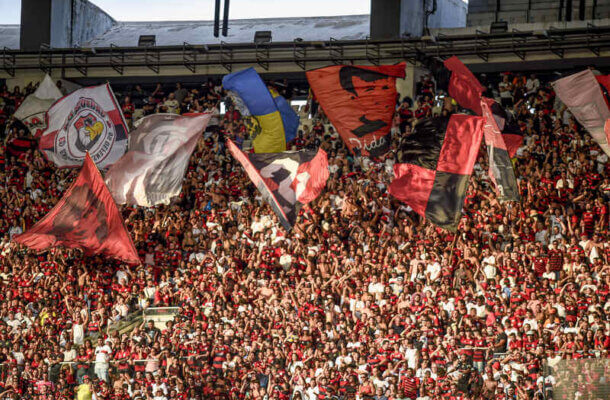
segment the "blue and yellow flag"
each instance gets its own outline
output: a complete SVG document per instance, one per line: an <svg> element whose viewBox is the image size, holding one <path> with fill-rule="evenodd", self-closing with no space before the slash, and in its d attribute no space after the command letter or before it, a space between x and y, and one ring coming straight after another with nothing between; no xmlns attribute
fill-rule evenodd
<svg viewBox="0 0 610 400"><path fill-rule="evenodd" d="M286 143L295 138L299 123L299 118L287 101L274 90L270 91L266 86L256 71L252 67L244 70L227 75L223 78L223 86L236 101L236 105L244 115L252 118L254 133L253 145L256 153L272 153L286 151Z"/></svg>

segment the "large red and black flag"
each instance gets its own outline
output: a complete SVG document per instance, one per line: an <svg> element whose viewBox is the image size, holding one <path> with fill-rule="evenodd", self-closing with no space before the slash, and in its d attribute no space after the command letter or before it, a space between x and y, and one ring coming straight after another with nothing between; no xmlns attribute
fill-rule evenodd
<svg viewBox="0 0 610 400"><path fill-rule="evenodd" d="M15 237L15 241L36 251L40 251L57 246L82 249L87 255L100 254L129 263L140 263L139 257L112 196L107 188L99 171L90 157L87 153L80 173L62 198L46 216L25 233Z"/></svg>
<svg viewBox="0 0 610 400"><path fill-rule="evenodd" d="M413 133L403 140L400 162L394 166L395 177L389 188L390 194L409 205L416 213L426 218L439 227L453 231L457 230L470 176L477 157L483 134L484 118L459 114L455 114L450 117L437 117L424 119L415 126Z"/></svg>
<svg viewBox="0 0 610 400"><path fill-rule="evenodd" d="M485 90L485 88L474 75L456 56L453 56L444 61L444 66L451 71L451 76L448 89L449 95L458 102L458 104L464 108L470 109L478 115L482 115L480 103L482 94Z"/></svg>
<svg viewBox="0 0 610 400"><path fill-rule="evenodd" d="M391 127L397 99L396 78L405 78L405 62L395 65L373 66L339 65L307 71L307 78L317 100L350 151L355 154L359 153L363 155L380 156L387 152L390 146L391 139L389 135Z"/></svg>
<svg viewBox="0 0 610 400"><path fill-rule="evenodd" d="M319 196L326 184L329 174L327 156L326 152L319 148L317 152L307 150L272 153L251 153L247 154L241 151L231 140L227 140L227 145L231 153L244 168L250 179L262 195L264 199L273 209L285 229L290 230L295 223L301 206L312 201Z"/></svg>
<svg viewBox="0 0 610 400"><path fill-rule="evenodd" d="M498 103L492 99L484 98L497 125L500 131L510 158L515 156L517 151L522 144L524 139L523 133L519 123L512 113L507 111Z"/></svg>
<svg viewBox="0 0 610 400"><path fill-rule="evenodd" d="M492 113L489 105L493 100L485 98L481 100L482 113L485 119L484 132L485 141L488 153L489 171L489 175L496 188L497 196L500 201L519 201L519 193L516 179L512 163L507 148L496 119Z"/></svg>

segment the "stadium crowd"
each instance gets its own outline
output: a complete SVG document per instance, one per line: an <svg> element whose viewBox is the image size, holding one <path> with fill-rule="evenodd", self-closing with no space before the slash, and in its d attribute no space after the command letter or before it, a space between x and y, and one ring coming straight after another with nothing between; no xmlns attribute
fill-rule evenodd
<svg viewBox="0 0 610 400"><path fill-rule="evenodd" d="M3 236L0 246L0 399L135 399L158 400L199 399L361 400L436 399L551 399L557 379L547 367L573 360L595 358L607 361L610 344L610 256L608 208L610 185L608 158L556 98L548 82L511 73L496 81L489 79L489 93L514 112L526 137L514 163L521 195L520 203L498 203L487 174L487 157L482 148L469 188L459 233L438 230L386 193L395 160L400 159L400 140L419 119L440 113L432 80L426 75L418 85L416 100L398 101L392 151L379 160L352 156L314 103L309 111L315 113L313 123L305 125L291 146L295 149L323 147L328 153L331 176L321 197L302 210L293 232L287 233L222 143L225 137L247 144L247 130L239 113L227 102L227 113L219 114L222 88L211 82L195 88L157 86L148 91L139 86L119 94L126 119L158 112L213 112L214 116L191 159L181 195L171 205L149 208L122 207L122 213L143 261L141 266L127 266L108 259L83 256L80 251L58 249L37 255L11 243L11 237L28 229L55 205L78 171L54 169L36 149L15 152L10 143L29 134L11 114L34 88L0 88L0 126L4 135L0 153L0 231ZM148 307L179 306L178 314L162 329L147 321L122 334L111 328ZM608 384L609 362L565 383L583 399L600 400L599 389ZM290 99L292 90L284 83L276 87Z"/></svg>

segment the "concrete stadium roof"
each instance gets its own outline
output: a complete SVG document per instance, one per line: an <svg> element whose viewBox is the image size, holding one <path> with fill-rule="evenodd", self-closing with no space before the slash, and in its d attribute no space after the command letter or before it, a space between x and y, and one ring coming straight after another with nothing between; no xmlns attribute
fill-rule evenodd
<svg viewBox="0 0 610 400"><path fill-rule="evenodd" d="M272 42L280 42L293 41L296 37L308 41L327 40L331 37L344 40L365 39L370 30L370 15L349 15L343 16L291 18L249 19L229 20L229 37L213 37L213 21L174 21L152 22L119 22L106 32L83 44L82 47L107 47L111 44L119 46L137 46L139 35L156 35L156 44L161 46L168 45L181 45L185 42L192 44L218 44L221 40L230 43L252 43L256 31L272 30ZM0 48L5 47L19 49L19 25L0 25Z"/></svg>

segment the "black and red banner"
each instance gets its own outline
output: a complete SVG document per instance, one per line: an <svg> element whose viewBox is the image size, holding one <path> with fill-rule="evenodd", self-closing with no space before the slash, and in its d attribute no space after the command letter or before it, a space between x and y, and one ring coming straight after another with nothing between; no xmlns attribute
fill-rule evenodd
<svg viewBox="0 0 610 400"><path fill-rule="evenodd" d="M396 78L405 78L405 62L397 65L371 66L341 65L327 67L310 71L306 73L310 85L317 100L350 151L354 154L359 153L363 155L380 156L387 152L390 146L390 139L389 134L391 127L397 99Z"/></svg>
<svg viewBox="0 0 610 400"><path fill-rule="evenodd" d="M482 114L480 103L481 97L485 89L474 75L455 55L444 61L445 67L451 71L451 76L448 91L450 96L457 101L460 106L471 110L478 115Z"/></svg>
<svg viewBox="0 0 610 400"><path fill-rule="evenodd" d="M38 146L38 142L34 138L26 137L19 137L8 140L10 141L7 144L7 151L9 155L13 156L18 157L32 149L34 149Z"/></svg>
<svg viewBox="0 0 610 400"><path fill-rule="evenodd" d="M488 98L483 98L483 99L489 107L492 115L500 131L510 158L515 157L517 151L522 144L524 139L523 133L518 122L512 113L506 111L500 104L493 100Z"/></svg>
<svg viewBox="0 0 610 400"><path fill-rule="evenodd" d="M489 105L493 100L486 98L481 100L482 113L485 119L484 132L485 141L488 153L489 171L489 175L495 186L497 195L500 201L519 201L519 194L518 187L513 167L508 150L496 119L492 113Z"/></svg>
<svg viewBox="0 0 610 400"><path fill-rule="evenodd" d="M469 180L476 160L483 135L484 118L454 113L451 117L436 117L423 120L416 125L412 134L403 141L400 163L394 166L395 177L389 188L390 194L409 205L415 212L429 220L436 225L447 230L456 231L460 220Z"/></svg>
<svg viewBox="0 0 610 400"><path fill-rule="evenodd" d="M283 227L288 231L294 226L301 206L312 201L319 196L325 186L329 176L327 156L326 152L320 148L317 152L307 150L290 152L268 153L243 153L231 140L227 140L227 146L231 153L244 168L247 174L262 195L264 199L272 208L278 217Z"/></svg>
<svg viewBox="0 0 610 400"><path fill-rule="evenodd" d="M83 166L78 176L61 199L47 215L26 232L15 237L15 241L37 251L41 251L51 247L62 246L69 248L78 248L82 250L88 255L100 254L129 263L140 263L139 257L112 196L106 186L100 173L90 156L86 153Z"/></svg>

